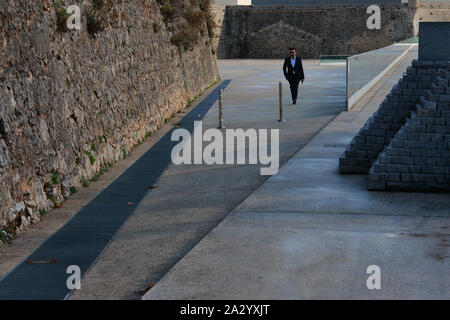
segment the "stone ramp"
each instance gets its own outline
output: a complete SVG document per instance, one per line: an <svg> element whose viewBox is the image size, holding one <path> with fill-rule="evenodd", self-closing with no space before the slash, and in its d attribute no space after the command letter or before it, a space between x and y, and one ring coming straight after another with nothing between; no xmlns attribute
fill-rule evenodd
<svg viewBox="0 0 450 320"><path fill-rule="evenodd" d="M159 280L212 230L269 177L260 175L260 165L175 165L171 164L158 181L159 187L144 197L131 217L111 244L83 279L80 290L76 290L69 299L131 299L142 298L136 292ZM279 142L280 164L284 164L345 108L345 66L320 66L316 60L304 60L308 75L308 80L301 88L300 104L291 105L288 82L284 82L285 107L284 112L287 122L278 123L278 79L282 81L281 67L283 60L223 60L219 62L222 78L233 79L224 92L224 124L228 129L237 128L279 128L280 137ZM217 127L218 108L216 104L203 119L203 130Z"/></svg>
<svg viewBox="0 0 450 320"><path fill-rule="evenodd" d="M423 194L372 192L366 190L366 178L359 175L338 175L336 158L325 157L309 158L305 148L281 169L279 174L271 178L193 249L152 289L143 298L151 300L166 299L450 299L450 267L448 250L450 215L448 210L450 199L444 194ZM368 290L366 286L366 268L370 265L377 265L381 268L382 280L382 290ZM317 155L317 149L324 141L321 133L307 147Z"/></svg>
<svg viewBox="0 0 450 320"><path fill-rule="evenodd" d="M446 194L437 194L398 192L373 192L367 190L367 177L360 175L339 175L337 160L360 127L372 115L365 108L373 108L369 102L360 113L344 111L280 169L279 174L270 178L165 275L143 298L148 300L169 299L450 299L450 266L448 249L450 216L450 200ZM366 286L368 275L366 271L371 264L381 268L381 290L369 290ZM391 77L383 79L384 85L371 90L379 95L387 95L392 88L387 83L398 79L406 68L403 63Z"/></svg>

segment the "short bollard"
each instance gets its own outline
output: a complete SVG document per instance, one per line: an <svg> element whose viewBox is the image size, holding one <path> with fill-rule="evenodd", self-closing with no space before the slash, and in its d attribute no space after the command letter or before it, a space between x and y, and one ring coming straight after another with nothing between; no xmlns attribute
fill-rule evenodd
<svg viewBox="0 0 450 320"><path fill-rule="evenodd" d="M282 88L282 82L279 82L279 107L280 117L279 122L285 122L286 120L284 119L283 112L283 105Z"/></svg>
<svg viewBox="0 0 450 320"><path fill-rule="evenodd" d="M225 129L225 126L223 124L223 89L220 89L218 94L219 96L219 124L218 129Z"/></svg>

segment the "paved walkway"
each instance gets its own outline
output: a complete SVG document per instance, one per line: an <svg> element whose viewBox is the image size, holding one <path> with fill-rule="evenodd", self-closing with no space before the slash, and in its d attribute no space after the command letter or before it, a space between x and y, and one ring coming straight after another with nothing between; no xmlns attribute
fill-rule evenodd
<svg viewBox="0 0 450 320"><path fill-rule="evenodd" d="M338 159L351 139L374 111L400 77L417 53L410 53L394 72L389 74L354 108L355 112L343 112L282 167L278 175L271 177L212 231L145 295L144 299L379 299L450 299L450 263L448 250L450 239L450 199L447 194L402 193L394 192L370 192L366 190L367 175L338 175ZM366 271L369 265L378 265L381 271L381 290L368 290L366 284L369 275Z"/></svg>
<svg viewBox="0 0 450 320"><path fill-rule="evenodd" d="M184 165L180 166L170 165L158 181L159 188L147 194L137 205L132 215L113 241L82 280L82 289L75 292L70 299L137 299L141 297L134 292L146 287L152 282L157 282L184 256L231 212L268 178L260 175L259 165ZM301 88L302 99L298 105L294 106L290 104L288 83L284 81L285 116L288 121L284 123L278 123L278 83L282 78L282 61L274 60L223 60L219 62L222 79L232 79L225 91L224 98L225 102L224 113L226 128L280 128L280 163L284 163L291 157L345 108L345 66L319 66L317 60L305 61L307 81ZM217 102L203 118L203 129L216 128L218 124L217 117L218 109Z"/></svg>

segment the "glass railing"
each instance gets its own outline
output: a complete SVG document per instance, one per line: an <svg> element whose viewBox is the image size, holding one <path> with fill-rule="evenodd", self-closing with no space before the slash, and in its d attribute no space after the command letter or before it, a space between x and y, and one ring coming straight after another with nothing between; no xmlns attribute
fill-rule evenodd
<svg viewBox="0 0 450 320"><path fill-rule="evenodd" d="M416 45L414 39L408 39L409 42L394 44L383 48L368 52L348 57L347 60L347 110L350 110L355 103L374 85L380 80L383 75L391 69L410 49Z"/></svg>

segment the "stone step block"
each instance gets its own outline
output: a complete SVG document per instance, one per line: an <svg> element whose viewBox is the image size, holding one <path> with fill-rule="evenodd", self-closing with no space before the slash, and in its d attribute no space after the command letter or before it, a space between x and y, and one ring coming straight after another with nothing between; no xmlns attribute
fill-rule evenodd
<svg viewBox="0 0 450 320"><path fill-rule="evenodd" d="M433 68L416 68L416 74L419 75L435 75L437 73L437 69Z"/></svg>
<svg viewBox="0 0 450 320"><path fill-rule="evenodd" d="M430 90L426 92L426 94L422 95L426 98L425 99L431 102L437 102L439 101L439 97L437 95L433 94L431 90Z"/></svg>
<svg viewBox="0 0 450 320"><path fill-rule="evenodd" d="M430 86L431 92L435 94L447 94L447 90L445 89L448 89L444 87L440 87L435 83L431 83Z"/></svg>
<svg viewBox="0 0 450 320"><path fill-rule="evenodd" d="M342 173L356 173L367 174L371 166L373 161L371 161L367 159L347 158L344 156L339 159L339 172Z"/></svg>
<svg viewBox="0 0 450 320"><path fill-rule="evenodd" d="M437 76L434 80L435 84L439 87L449 87L449 82L447 78L443 78L439 76Z"/></svg>
<svg viewBox="0 0 450 320"><path fill-rule="evenodd" d="M450 78L449 75L449 70L441 68L438 71L439 76L444 79L446 79Z"/></svg>
<svg viewBox="0 0 450 320"><path fill-rule="evenodd" d="M441 117L443 111L444 113L445 111L438 110L434 110L424 109L421 105L417 104L415 109L415 113L416 113L418 117Z"/></svg>
<svg viewBox="0 0 450 320"><path fill-rule="evenodd" d="M412 124L430 125L434 125L449 126L450 124L450 120L445 117L438 117L440 118L434 117L421 117L415 116L410 118L410 120ZM450 118L450 111L444 111L448 113ZM442 115L443 111L441 111Z"/></svg>
<svg viewBox="0 0 450 320"><path fill-rule="evenodd" d="M416 82L406 82L405 85L406 86L402 89L423 89L425 88L420 88L418 87L418 83ZM400 87L399 89L401 89Z"/></svg>
<svg viewBox="0 0 450 320"><path fill-rule="evenodd" d="M369 129L372 130L379 130L379 129L383 130L394 131L396 132L400 129L401 125L402 124L392 123L394 122L375 121L371 121L369 124Z"/></svg>
<svg viewBox="0 0 450 320"><path fill-rule="evenodd" d="M381 173L375 172L371 169L369 172L368 186L369 190L410 190L414 191L439 190L450 190L450 175L430 173L397 173L391 172Z"/></svg>
<svg viewBox="0 0 450 320"><path fill-rule="evenodd" d="M347 150L350 151L355 151L353 152L360 151L372 151L378 153L382 151L384 149L385 145L386 144L380 144L366 143L358 144L354 143L348 146L351 148Z"/></svg>
<svg viewBox="0 0 450 320"><path fill-rule="evenodd" d="M450 191L450 183L446 182L439 183L421 182L386 182L368 181L368 190L375 191L384 191L388 190L393 191L405 191L412 192L410 191L423 192L446 192ZM442 180L446 181L445 179Z"/></svg>
<svg viewBox="0 0 450 320"><path fill-rule="evenodd" d="M450 61L425 61L413 60L412 62L412 66L416 68L433 68L438 69L442 68L446 69L450 68Z"/></svg>
<svg viewBox="0 0 450 320"><path fill-rule="evenodd" d="M339 165L339 173L342 174L367 174L369 169L366 167L362 167L351 165L347 166L343 165Z"/></svg>
<svg viewBox="0 0 450 320"><path fill-rule="evenodd" d="M386 100L387 101L383 101L378 110L380 110L382 111L386 109L387 110L392 110L390 109L399 110L410 110L414 108L414 106L421 100L419 100L415 102L390 102Z"/></svg>
<svg viewBox="0 0 450 320"><path fill-rule="evenodd" d="M374 161L370 171L376 173L387 173L394 172L399 173L422 174L435 174L450 175L450 168L445 165L428 164L430 165L415 164L411 165L395 164L381 164L378 158L376 161Z"/></svg>
<svg viewBox="0 0 450 320"><path fill-rule="evenodd" d="M374 113L372 118L374 121L378 121L386 123L390 123L395 124L401 126L405 121L405 116L401 115L386 115L382 114ZM415 112L412 110L408 110L408 116L411 112Z"/></svg>
<svg viewBox="0 0 450 320"><path fill-rule="evenodd" d="M410 151L409 149L401 148L394 148L390 146L386 146L388 147L385 147L383 151L384 151L387 156L410 156Z"/></svg>
<svg viewBox="0 0 450 320"><path fill-rule="evenodd" d="M450 109L450 102L437 102L436 104L436 108L437 110L446 111Z"/></svg>
<svg viewBox="0 0 450 320"><path fill-rule="evenodd" d="M434 82L418 81L408 81L405 79L400 79L398 83L397 84L397 88L400 89L430 89L431 87L431 83L433 83Z"/></svg>
<svg viewBox="0 0 450 320"><path fill-rule="evenodd" d="M437 99L438 103L439 102L447 103L447 106L450 101L450 94L434 94L434 95Z"/></svg>
<svg viewBox="0 0 450 320"><path fill-rule="evenodd" d="M406 96L420 96L425 95L432 92L428 89L403 89L402 92L403 90L402 94Z"/></svg>
<svg viewBox="0 0 450 320"><path fill-rule="evenodd" d="M377 114L379 116L397 117L401 117L403 119L410 116L411 111L414 111L415 108L407 109L390 109L384 108L386 109L380 109Z"/></svg>
<svg viewBox="0 0 450 320"><path fill-rule="evenodd" d="M407 66L406 74L410 75L414 75L417 74L417 68L413 67L414 66L409 66L408 68Z"/></svg>
<svg viewBox="0 0 450 320"><path fill-rule="evenodd" d="M419 100L420 100L419 104L425 109L432 110L436 110L436 102L433 102L428 100L423 96L421 96Z"/></svg>
<svg viewBox="0 0 450 320"><path fill-rule="evenodd" d="M438 159L447 159L449 155L449 150L441 149L443 150L435 149L429 149L419 148L419 146L415 147L417 148L406 149L408 150L411 157L428 157ZM438 162L441 163L441 161Z"/></svg>

